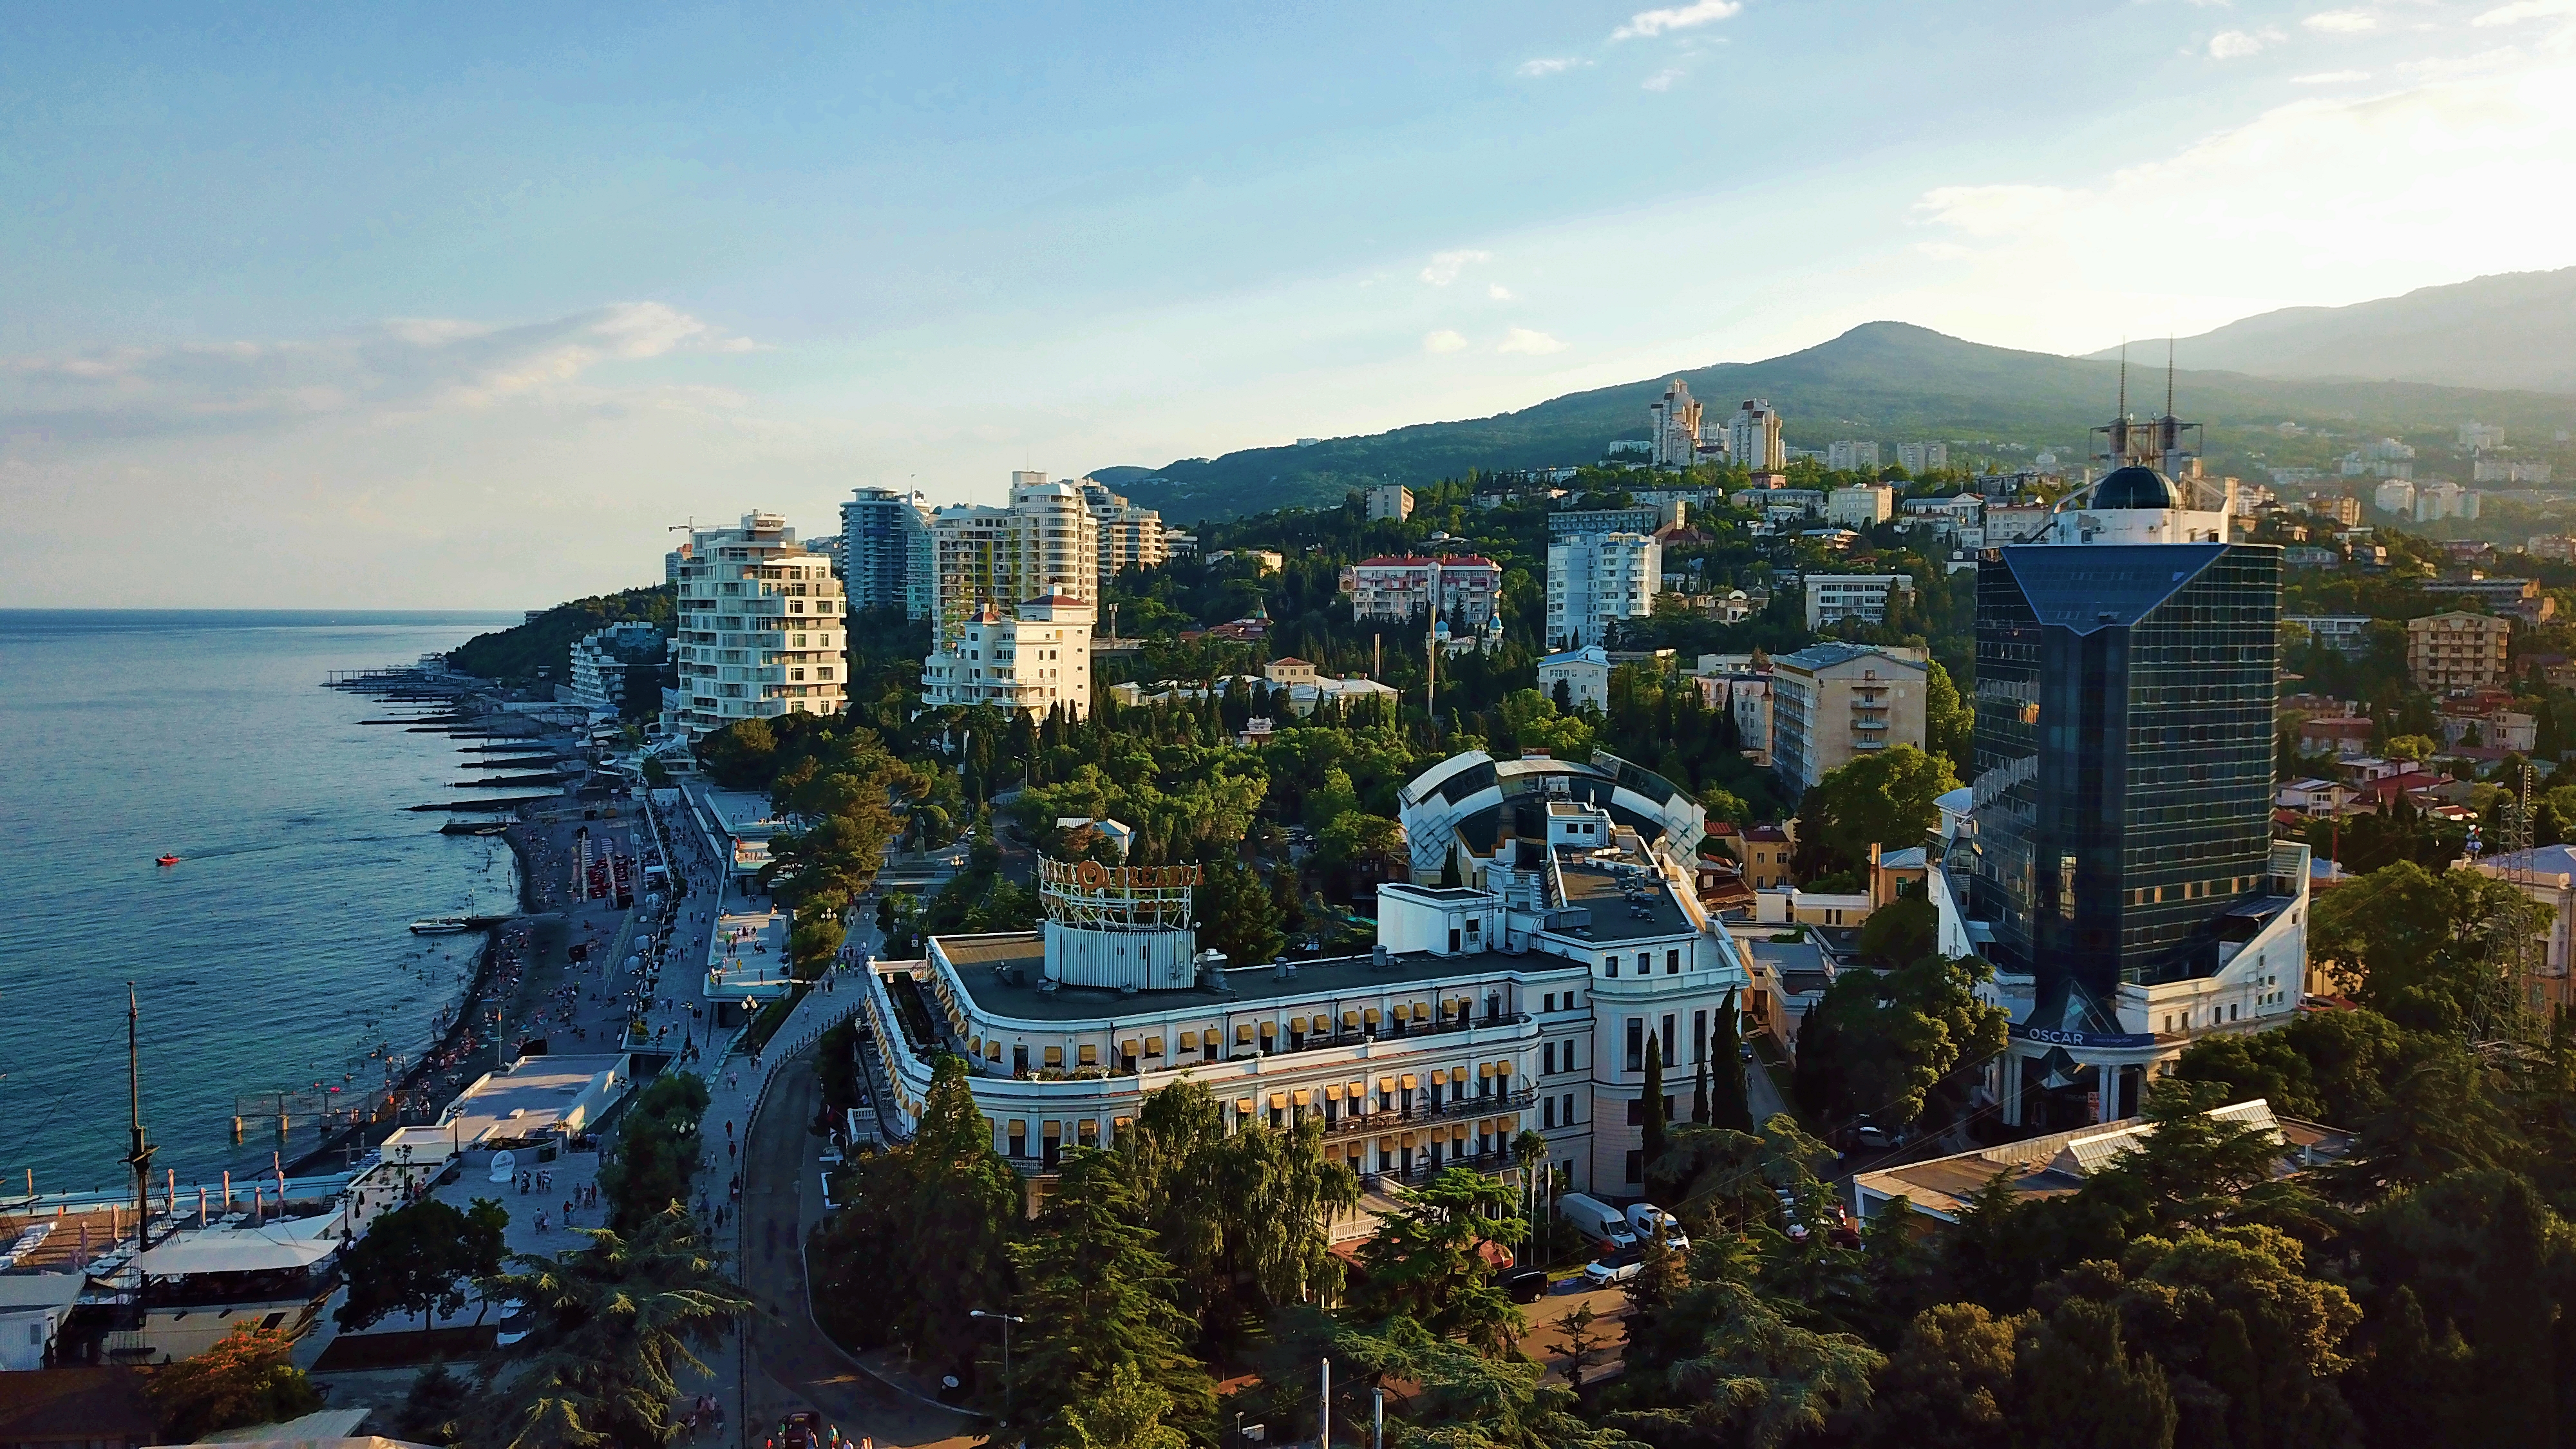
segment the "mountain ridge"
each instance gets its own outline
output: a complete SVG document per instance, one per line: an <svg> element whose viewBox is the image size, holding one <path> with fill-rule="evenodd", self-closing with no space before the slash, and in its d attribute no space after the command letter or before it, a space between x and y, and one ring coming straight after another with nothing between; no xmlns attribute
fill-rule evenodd
<svg viewBox="0 0 2576 1449"><path fill-rule="evenodd" d="M1500 470L1593 462L1610 441L1642 435L1648 404L1678 377L1713 415L1731 412L1746 397L1768 397L1779 410L1792 445L1820 449L1836 438L1990 440L2036 448L2081 449L2087 430L2114 412L2119 384L2116 362L1988 346L1901 321L1864 323L1815 346L1755 362L1721 363L1573 393L1487 417L1414 424L1378 433L1178 460L1140 476L1121 472L1130 499L1180 522L1218 519L1285 506L1332 506L1349 489L1461 476L1472 468ZM2248 472L2267 454L2251 445L2284 419L2352 417L2351 427L2375 433L2450 427L2473 416L2523 431L2576 426L2576 397L2350 379L2287 379L2196 369L2176 372L2178 412L2211 423L2213 462Z"/></svg>
<svg viewBox="0 0 2576 1449"><path fill-rule="evenodd" d="M2437 385L2576 394L2576 266L2551 270L2492 274L2339 307L2291 307L2258 314L2173 342L2179 365L2285 378L2370 378ZM2086 354L2087 361L2117 357L2117 347Z"/></svg>

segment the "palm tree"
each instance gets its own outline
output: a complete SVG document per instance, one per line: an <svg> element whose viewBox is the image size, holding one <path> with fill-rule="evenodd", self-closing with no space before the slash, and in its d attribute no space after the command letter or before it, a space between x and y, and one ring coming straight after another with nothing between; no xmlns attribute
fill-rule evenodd
<svg viewBox="0 0 2576 1449"><path fill-rule="evenodd" d="M1538 1216L1540 1209L1540 1194L1537 1170L1546 1160L1548 1149L1545 1137L1534 1129L1524 1129L1513 1141L1512 1150L1521 1174L1524 1215L1529 1225L1529 1242L1540 1241Z"/></svg>
<svg viewBox="0 0 2576 1449"><path fill-rule="evenodd" d="M687 1210L674 1205L630 1234L583 1229L591 1244L551 1257L516 1255L515 1271L496 1280L496 1293L522 1301L536 1321L527 1365L504 1384L485 1430L473 1438L513 1449L586 1449L604 1442L625 1446L668 1446L677 1432L670 1412L681 1371L708 1372L692 1350L710 1346L756 1306L724 1273L715 1254L701 1245Z"/></svg>

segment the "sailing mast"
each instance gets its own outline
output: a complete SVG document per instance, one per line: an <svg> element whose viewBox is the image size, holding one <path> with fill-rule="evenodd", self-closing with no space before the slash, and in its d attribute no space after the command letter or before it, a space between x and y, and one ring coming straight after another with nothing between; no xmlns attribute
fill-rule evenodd
<svg viewBox="0 0 2576 1449"><path fill-rule="evenodd" d="M130 1151L127 1160L134 1173L137 1210L137 1255L148 1247L147 1228L149 1205L149 1171L151 1159L156 1149L148 1145L140 1114L138 1033L139 1007L133 986L129 982L129 1078L130 1100Z"/></svg>

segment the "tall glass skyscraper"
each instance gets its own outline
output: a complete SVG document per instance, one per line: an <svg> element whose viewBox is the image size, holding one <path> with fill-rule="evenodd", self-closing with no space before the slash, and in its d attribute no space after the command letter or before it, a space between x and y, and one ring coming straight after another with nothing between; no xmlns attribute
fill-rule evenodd
<svg viewBox="0 0 2576 1449"><path fill-rule="evenodd" d="M2117 1030L2116 999L2121 983L2152 984L2216 974L2232 911L2267 893L2270 866L2273 750L2281 549L2228 542L2090 542L2069 538L2059 543L1993 549L1979 565L1976 635L1976 861L1970 914L1992 927L1990 955L2000 971L2032 977L2037 997L2031 1021L2074 1030ZM2151 469L2130 466L2103 480L2089 517L2064 519L2065 531L2124 522L2093 510L2189 523L2171 483Z"/></svg>

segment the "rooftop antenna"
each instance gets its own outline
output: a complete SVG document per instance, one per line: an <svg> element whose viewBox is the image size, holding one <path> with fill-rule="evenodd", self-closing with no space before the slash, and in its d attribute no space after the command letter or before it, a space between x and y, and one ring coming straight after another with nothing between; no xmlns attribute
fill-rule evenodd
<svg viewBox="0 0 2576 1449"><path fill-rule="evenodd" d="M2174 361L2174 338L2169 334L2168 345L2167 391L2164 414L2168 419L2174 415L2175 370Z"/></svg>

